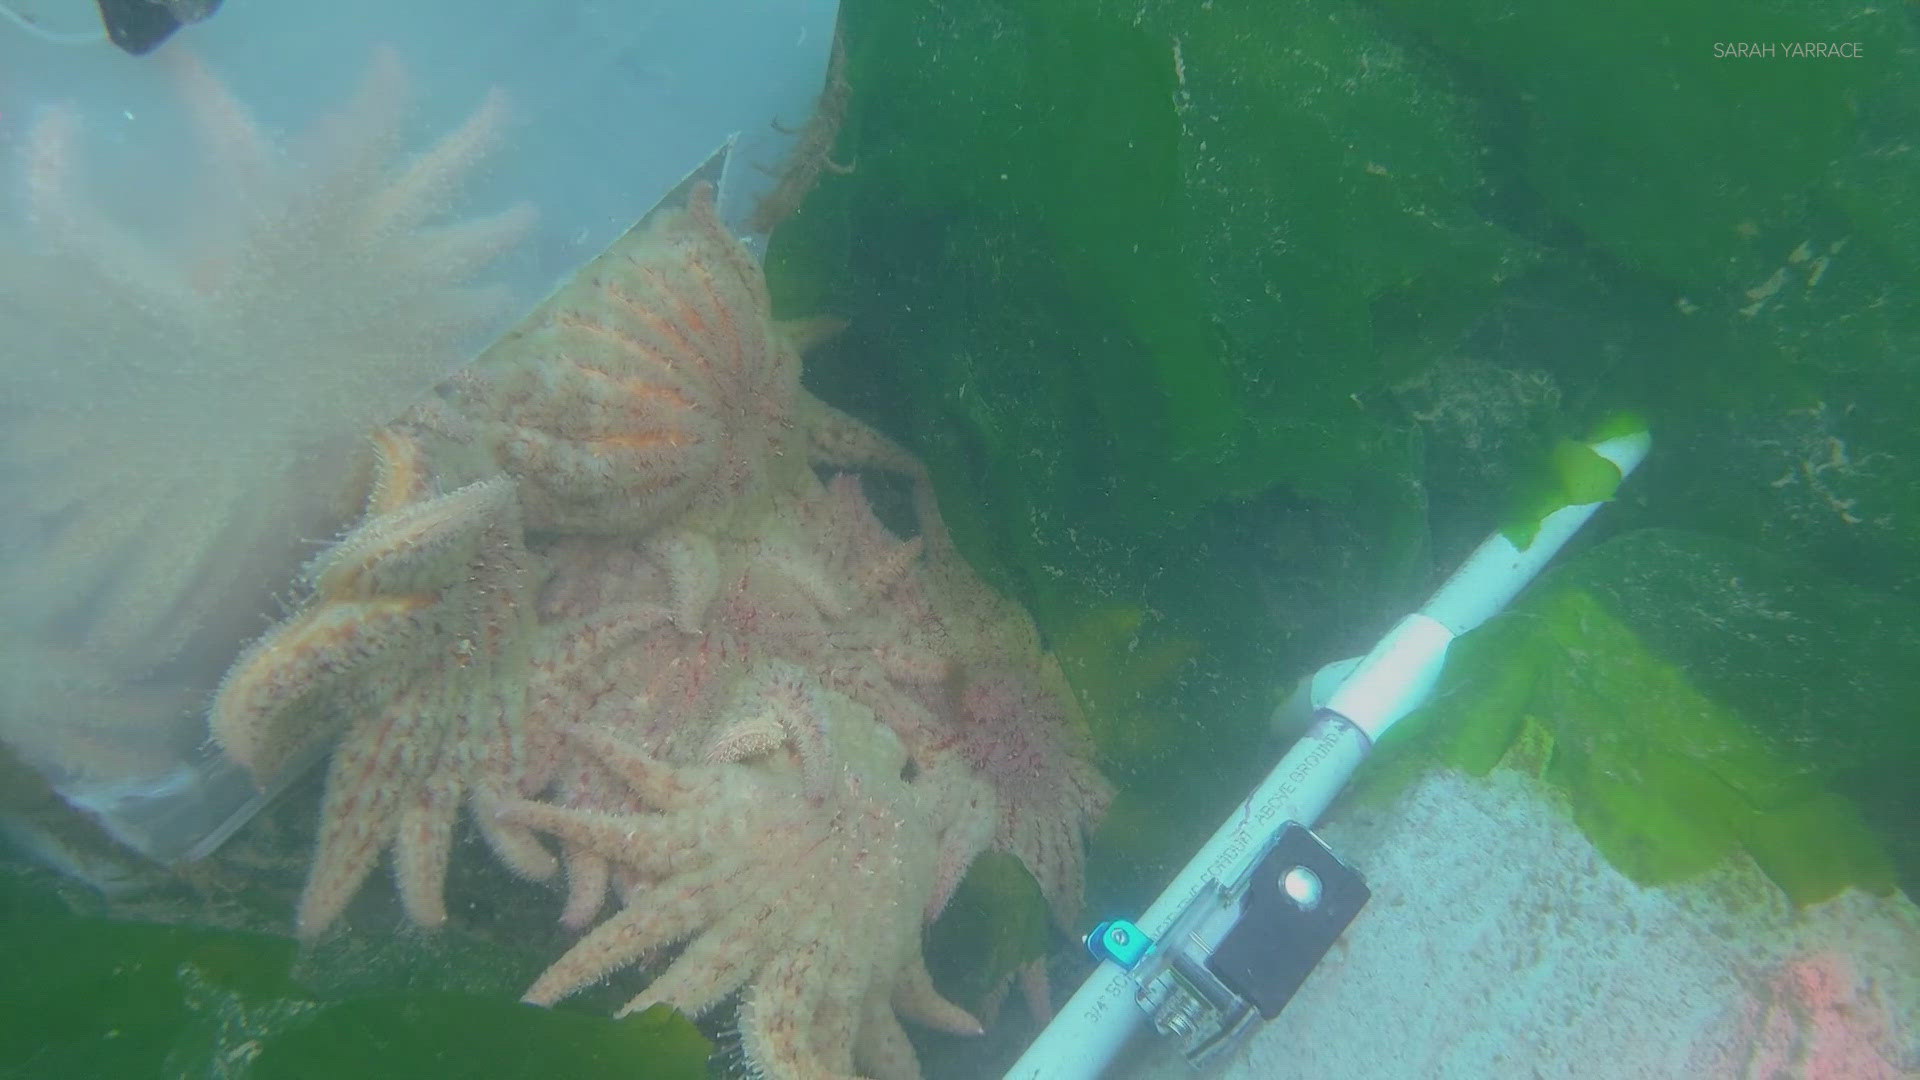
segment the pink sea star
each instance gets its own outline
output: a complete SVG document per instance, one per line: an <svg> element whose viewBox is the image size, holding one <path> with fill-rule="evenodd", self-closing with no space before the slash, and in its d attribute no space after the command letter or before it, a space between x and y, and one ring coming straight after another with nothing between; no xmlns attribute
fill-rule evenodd
<svg viewBox="0 0 1920 1080"><path fill-rule="evenodd" d="M423 423L477 446L489 460L519 480L530 527L575 533L639 533L690 512L712 514L752 502L794 436L793 406L799 393L800 355L774 322L758 265L727 233L714 213L711 188L696 186L685 209L662 211L617 243L451 384L447 397L454 414L423 412Z"/></svg>
<svg viewBox="0 0 1920 1080"><path fill-rule="evenodd" d="M532 829L555 838L568 883L563 922L592 925L610 893L625 901L539 979L528 999L547 1003L657 951L686 944L630 1008L667 1000L696 1013L743 989L740 1027L747 1056L773 1077L918 1076L896 1014L967 1032L979 1026L933 991L918 949L921 926L943 907L975 855L991 841L1026 861L1062 921L1077 911L1084 835L1111 795L1091 763L1072 698L1026 613L974 576L941 525L926 469L892 441L799 388L796 343L819 327L773 323L757 266L715 219L708 191L696 189L686 210L665 212L615 246L465 375L382 437L387 466L363 527L316 563L312 602L237 663L214 713L227 753L264 777L340 735L301 930L314 934L339 914L384 848L392 846L409 917L437 925L449 838L462 798L510 868L548 876L557 864ZM902 538L881 523L855 475L817 476L815 468L896 472L915 485L921 534Z"/></svg>
<svg viewBox="0 0 1920 1080"><path fill-rule="evenodd" d="M999 793L1001 810L993 845L1019 858L1035 877L1059 927L1071 931L1079 921L1085 859L1085 836L1104 814L1113 797L1113 788L1092 764L1085 735L1074 726L1056 696L1047 694L1030 670L1008 666L978 666L968 671L960 694L959 721L955 728L955 748Z"/></svg>
<svg viewBox="0 0 1920 1080"><path fill-rule="evenodd" d="M684 950L623 1013L666 1000L695 1015L745 987L739 1022L744 1053L765 1075L784 1078L851 1077L855 1066L883 1080L918 1078L918 1065L895 1014L955 1032L978 1033L978 1022L934 992L919 951L923 912L936 903L941 864L965 866L986 838L992 796L952 760L912 765L898 739L857 703L822 688L790 665L771 665L765 678L786 685L791 694L743 696L733 729L723 729L715 744L750 760L707 765L668 765L602 730L574 729L571 736L623 779L646 810L627 814L573 810L530 801L507 804L501 813L516 824L542 829L627 866L641 879L622 910L598 926L536 981L526 999L548 1004L661 948L686 940ZM773 744L772 726L786 734Z"/></svg>
<svg viewBox="0 0 1920 1080"><path fill-rule="evenodd" d="M522 767L522 725L529 618L530 557L522 546L513 485L503 480L483 481L434 497L413 442L388 431L380 436L382 469L364 524L321 556L308 571L313 596L306 606L244 653L227 676L210 710L211 729L227 754L266 784L335 737L318 849L297 918L302 936L316 935L339 915L388 846L408 914L418 925L437 926L446 918L442 887L456 817L463 801L473 802L483 832L508 865L529 876L547 876L553 860L525 831L501 827L485 808L493 799L516 793Z"/></svg>

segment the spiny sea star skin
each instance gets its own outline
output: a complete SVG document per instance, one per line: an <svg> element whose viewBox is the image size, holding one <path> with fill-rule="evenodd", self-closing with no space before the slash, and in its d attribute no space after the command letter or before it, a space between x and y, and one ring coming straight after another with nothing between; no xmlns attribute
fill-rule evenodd
<svg viewBox="0 0 1920 1080"><path fill-rule="evenodd" d="M737 699L757 693L748 672L767 659L797 662L829 685L886 714L887 723L898 723L903 706L924 718L926 710L908 695L883 692L896 668L923 682L944 679L947 670L938 656L910 650L905 633L882 604L888 589L910 575L919 543L899 541L873 520L856 481L845 476L824 487L806 472L795 476L796 491L736 530L741 537L717 543L663 542L661 536L615 548L569 541L542 598L543 622L535 649L529 696L529 726L537 733L577 722L617 728L648 753L673 761L697 761L712 752L711 734L722 723L734 725L736 738L750 737ZM631 804L625 789L592 761L545 741L534 771L555 778L558 804L580 809L624 809ZM595 914L611 877L602 860L577 845L562 843L570 893L562 921L577 926ZM714 583L697 604L672 594L694 576ZM690 550L704 551L705 570L689 572ZM950 868L954 882L965 867Z"/></svg>
<svg viewBox="0 0 1920 1080"><path fill-rule="evenodd" d="M691 761L717 722L721 695L758 661L774 658L798 664L824 685L868 707L917 752L955 751L1001 791L997 846L1023 860L1040 883L1057 921L1068 927L1077 919L1086 835L1110 802L1111 788L1089 761L1090 749L1071 711L1069 692L1025 617L962 568L948 571L938 604L926 594L920 540L902 541L876 520L856 478L842 473L823 486L808 477L733 540L717 545L723 584L708 606L698 635L665 626L657 606L637 624L632 614L635 596L615 583L594 584L585 567L564 573L567 595L607 597L604 609L554 630L535 660L534 709L541 729L572 721L612 725L650 753L675 761ZM555 764L561 804L581 809L622 809L624 792L588 761ZM563 919L574 926L597 910L609 876L591 855L564 844L572 893ZM664 603L663 571L640 555L641 545L622 563L637 580L654 581L651 603ZM943 879L941 899L965 867ZM948 654L971 658L964 668L949 662Z"/></svg>
<svg viewBox="0 0 1920 1080"><path fill-rule="evenodd" d="M662 211L620 240L452 385L451 406L479 427L477 439L499 466L520 480L529 527L577 533L639 533L688 512L713 512L754 501L771 462L788 454L801 361L791 342L774 324L760 269L715 217L710 187L695 188L685 210Z"/></svg>
<svg viewBox="0 0 1920 1080"><path fill-rule="evenodd" d="M472 802L477 822L503 860L523 874L542 878L554 870L553 858L527 832L498 826L489 806L500 797L517 794L523 766L523 723L533 561L522 546L513 485L504 478L479 482L433 497L414 444L389 431L382 435L381 475L363 525L318 558L307 572L313 595L303 610L262 638L236 662L212 704L210 726L225 752L266 785L345 728L332 752L318 850L296 921L302 936L318 935L342 912L385 849L391 846L401 897L413 922L435 927L445 920L443 884L453 830L462 801Z"/></svg>
<svg viewBox="0 0 1920 1080"><path fill-rule="evenodd" d="M546 875L556 863L530 830L552 834L567 874L566 925L590 926L610 892L626 901L535 983L528 1000L547 1003L656 951L688 943L630 1008L667 1000L696 1013L744 989L738 1024L748 1058L773 1077L918 1076L898 1015L968 1032L979 1025L933 992L918 950L922 925L940 912L977 852L995 841L1029 862L1058 914L1078 902L1083 832L1109 797L1080 737L1072 700L1024 611L986 587L957 554L940 521L925 467L887 438L800 390L793 342L825 325L775 327L756 266L714 221L708 193L696 190L691 206L638 229L461 378L383 437L385 470L364 527L316 564L312 605L241 660L215 710L227 752L261 774L325 741L327 717L351 724L334 757L320 853L299 922L310 935L335 918L386 846L393 846L409 917L437 925L448 836L464 794L502 859L525 875ZM890 470L911 479L920 500L921 536L902 539L881 523L853 474L820 479L813 468Z"/></svg>
<svg viewBox="0 0 1920 1080"><path fill-rule="evenodd" d="M1021 859L1040 887L1058 926L1071 932L1080 919L1086 836L1106 812L1115 792L1090 761L1091 749L1053 695L1046 694L1028 668L982 666L968 671L961 695L955 747L997 791L1002 809L993 845Z"/></svg>
<svg viewBox="0 0 1920 1080"><path fill-rule="evenodd" d="M554 709L554 719L614 724L636 736L648 751L678 761L711 726L715 697L758 659L790 659L834 683L842 671L869 664L883 677L930 684L948 677L946 662L928 646L916 646L915 630L895 617L890 598L910 584L920 543L895 538L874 519L854 478L841 476L825 487L804 472L761 514L735 523L732 538L716 542L691 532L661 531L640 542L569 542L554 547L555 573L542 593L542 645L536 652L535 709ZM607 631L622 625L630 632L614 636Z"/></svg>
<svg viewBox="0 0 1920 1080"><path fill-rule="evenodd" d="M1091 740L1074 694L1056 660L1041 647L1039 631L1022 607L992 590L959 554L943 524L929 484L922 481L916 491L926 550L915 589L897 598L911 620L933 627L926 638L953 661L955 673L940 711L946 723L923 732L896 725L911 747L919 748L922 738L959 752L998 791L1002 816L993 845L1019 858L1039 884L1057 924L1071 933L1080 916L1086 836L1096 826L1113 799L1113 788L1093 764Z"/></svg>
<svg viewBox="0 0 1920 1080"><path fill-rule="evenodd" d="M808 459L815 464L829 467L878 469L896 473L919 481L931 499L931 485L926 467L905 448L863 422L824 402L802 388L796 403L796 416L806 438Z"/></svg>
<svg viewBox="0 0 1920 1080"><path fill-rule="evenodd" d="M527 1001L548 1004L660 948L688 940L685 950L622 1013L666 1001L696 1015L745 987L739 1023L745 1055L764 1075L778 1078L851 1078L855 1067L880 1080L911 1080L921 1074L896 1014L958 1033L979 1033L978 1022L934 992L920 955L921 915L933 900L941 863L966 865L986 839L992 796L953 759L925 763L913 774L900 741L856 702L824 689L792 665L771 664L760 677L794 692L762 697L778 714L738 720L753 737L722 730L715 746L765 750L748 762L671 766L601 730L575 728L569 734L628 784L647 811L624 814L573 810L532 802L508 803L500 811L510 821L553 833L628 866L643 881L620 911L589 933L529 988ZM769 721L788 733L780 743L758 741Z"/></svg>
<svg viewBox="0 0 1920 1080"><path fill-rule="evenodd" d="M761 197L747 223L749 232L767 234L794 213L814 188L823 170L843 174L852 171L850 166L837 165L831 158L851 96L851 87L845 76L846 56L841 33L836 29L831 49L825 81L814 110L790 149L776 186Z"/></svg>

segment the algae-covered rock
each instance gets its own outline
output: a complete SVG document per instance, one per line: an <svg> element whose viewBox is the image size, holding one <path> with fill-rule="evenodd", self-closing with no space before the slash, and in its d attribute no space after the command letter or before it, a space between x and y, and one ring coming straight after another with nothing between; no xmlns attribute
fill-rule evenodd
<svg viewBox="0 0 1920 1080"><path fill-rule="evenodd" d="M1164 638L1196 643L1168 707L1103 731L1138 855L1165 819L1213 820L1215 807L1189 792L1232 790L1273 684L1365 646L1485 532L1612 489L1617 478L1566 439L1622 408L1647 417L1657 449L1593 528L1660 523L1710 537L1707 555L1835 581L1836 596L1920 598L1920 275L1920 62L1910 10L1786 0L1696 5L1326 0L1133 0L849 0L845 9L853 103L836 160L848 162L773 245L773 276L798 309L838 308L853 327L810 366L820 390L908 441L931 465L955 539L995 585L1025 600L1055 645L1086 611L1138 609ZM1679 873L1735 846L1755 855L1797 896L1885 873L1850 839L1887 822L1886 799L1854 790L1864 747L1812 730L1824 764L1812 776L1771 771L1785 756L1764 734L1768 709L1707 686L1646 637L1660 593L1628 616L1600 581L1550 614L1561 638L1497 629L1532 666L1500 676L1519 702L1460 732L1490 763L1535 729L1602 847L1646 872ZM1629 713L1750 748L1756 765L1705 804L1699 741L1577 737L1524 710L1539 671L1579 670L1578 655L1614 656L1584 683L1555 684L1576 702L1645 690ZM1861 58L1784 56L1783 42L1859 41ZM1775 42L1773 58L1715 56L1716 43ZM1846 619L1826 613L1830 651L1846 653ZM1644 776L1661 800L1641 801L1619 775ZM1635 837L1698 833L1691 850ZM1736 655L1766 669L1783 643ZM1528 462L1557 466L1530 489ZM1096 665L1069 674L1125 681Z"/></svg>
<svg viewBox="0 0 1920 1080"><path fill-rule="evenodd" d="M1358 473L1408 475L1407 447L1364 397L1409 370L1462 328L1480 298L1527 264L1533 250L1474 210L1485 193L1471 109L1445 80L1413 59L1360 8L1334 0L1143 5L1088 1L1038 4L848 4L851 70L858 105L845 152L860 163L844 183L861 216L848 272L877 308L913 315L877 332L908 354L918 411L958 427L929 449L943 484L959 476L990 477L1002 539L1026 529L1021 504L1059 508L1076 491L1115 477L1103 531L1128 537L1186 520L1203 505L1286 483L1348 486Z"/></svg>
<svg viewBox="0 0 1920 1080"><path fill-rule="evenodd" d="M1744 853L1798 904L1823 900L1850 886L1885 893L1901 877L1910 888L1920 877L1920 848L1901 828L1908 780L1920 760L1911 732L1920 679L1907 659L1920 651L1920 610L1733 543L1688 533L1645 529L1602 544L1554 573L1509 613L1459 642L1433 703L1383 739L1384 759L1366 782L1376 793L1439 761L1482 775L1498 764L1521 765L1565 794L1578 825L1615 867L1645 885L1690 879Z"/></svg>
<svg viewBox="0 0 1920 1080"><path fill-rule="evenodd" d="M1798 240L1784 237L1841 190L1870 218L1866 205L1914 198L1897 194L1900 179L1910 192L1920 179L1912 154L1884 159L1874 153L1895 145L1887 112L1914 80L1916 33L1900 5L1842 6L1806 0L1710 0L1678 6L1658 0L1626 0L1620 3L1398 0L1387 8L1480 77L1517 110L1524 175L1554 209L1618 259L1684 287L1761 285ZM1822 55L1805 47L1844 44L1849 55ZM1895 188L1870 195L1864 188L1869 174Z"/></svg>

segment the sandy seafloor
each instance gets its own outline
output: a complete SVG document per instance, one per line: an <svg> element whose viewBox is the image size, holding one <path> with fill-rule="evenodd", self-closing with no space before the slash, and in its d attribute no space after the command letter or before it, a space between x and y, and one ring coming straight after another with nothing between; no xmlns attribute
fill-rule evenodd
<svg viewBox="0 0 1920 1080"><path fill-rule="evenodd" d="M1854 1080L1920 1076L1920 909L1902 895L1880 898L1853 892L1798 912L1749 863L1683 887L1643 889L1610 867L1545 789L1522 773L1503 769L1484 779L1436 772L1390 807L1357 810L1316 830L1340 855L1363 871L1374 898L1281 1016L1259 1030L1237 1059L1211 1074L1227 1078L1594 1078L1739 1077L1757 1080ZM1149 1049L1125 1075L1136 1080L1195 1075L1163 1046Z"/></svg>

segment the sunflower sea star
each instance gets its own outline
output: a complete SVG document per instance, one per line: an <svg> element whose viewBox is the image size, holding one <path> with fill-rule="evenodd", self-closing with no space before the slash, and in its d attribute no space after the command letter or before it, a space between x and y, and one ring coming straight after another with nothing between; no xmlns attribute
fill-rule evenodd
<svg viewBox="0 0 1920 1080"><path fill-rule="evenodd" d="M162 203L118 206L86 176L87 126L76 109L53 106L14 139L20 205L0 216L0 315L8 352L0 371L0 482L0 589L8 598L3 637L10 667L0 686L0 739L71 786L65 793L84 805L116 807L122 791L157 782L198 760L203 702L239 643L258 628L259 612L307 553L306 538L337 530L355 511L347 478L365 432L413 403L466 354L473 336L506 310L508 294L470 282L527 230L530 208L458 218L459 190L504 130L506 100L492 93L457 128L407 154L408 79L395 53L380 49L352 98L297 139L280 140L204 65L178 50L160 56L204 165ZM163 847L181 838L155 838L130 811L126 838Z"/></svg>
<svg viewBox="0 0 1920 1080"><path fill-rule="evenodd" d="M479 809L519 789L533 563L522 544L513 485L500 478L430 497L415 445L390 431L382 434L382 472L363 525L321 556L307 572L313 595L306 607L241 655L210 709L212 731L228 755L265 783L345 726L332 755L318 851L297 919L303 937L319 933L343 910L385 848L393 847L397 880L410 918L422 926L437 926L446 918L442 887L456 817L463 798ZM553 860L529 835L498 826L490 812L475 817L503 860L529 877L552 874Z"/></svg>
<svg viewBox="0 0 1920 1080"><path fill-rule="evenodd" d="M628 895L625 907L584 937L529 988L527 1001L548 1004L664 946L690 939L686 948L622 1014L665 1001L697 1015L744 986L740 1028L746 1055L769 1076L847 1077L856 1065L882 1080L917 1078L919 1067L895 1014L955 1033L979 1033L979 1022L935 993L920 954L921 913L935 902L940 863L965 865L984 843L983 811L990 811L991 796L952 759L913 771L901 742L858 703L815 685L800 700L782 698L779 722L793 734L738 763L668 766L604 731L576 728L570 736L621 776L648 810L630 814L577 811L534 802L511 802L500 811L508 821L552 832L631 868L643 882ZM769 677L804 685L805 674L785 666ZM755 742L722 736L720 745ZM758 735L760 719L745 721Z"/></svg>
<svg viewBox="0 0 1920 1080"><path fill-rule="evenodd" d="M788 455L800 369L799 353L773 322L760 270L715 217L710 188L699 186L684 211L663 212L630 232L449 386L448 403L496 466L519 479L529 527L576 533L639 533L687 513L710 514L752 504L774 462ZM460 431L460 420L442 416L440 424ZM796 452L789 467L803 465Z"/></svg>
<svg viewBox="0 0 1920 1080"><path fill-rule="evenodd" d="M1113 799L1113 788L1092 765L1085 735L1027 669L1010 666L980 666L969 671L960 695L955 745L979 774L991 781L1001 798L1001 814L993 845L1019 858L1037 881L1058 926L1069 931L1079 922L1085 855L1084 835L1100 820Z"/></svg>
<svg viewBox="0 0 1920 1080"><path fill-rule="evenodd" d="M714 218L710 192L696 188L687 206L638 226L484 358L378 437L383 467L363 525L314 563L309 604L240 658L214 706L214 729L227 753L264 780L336 739L316 861L298 923L311 936L334 920L389 846L408 917L427 927L443 921L442 880L461 801L508 867L533 878L566 868L565 925L591 926L612 894L624 902L533 984L527 999L546 1004L661 950L686 943L628 1009L663 1000L698 1014L743 991L738 1024L746 1057L768 1077L916 1077L919 1069L898 1017L971 1033L979 1024L934 992L919 951L922 926L941 911L974 856L991 842L1027 861L1059 918L1078 906L1084 833L1111 797L1080 734L1072 700L1026 614L973 576L941 526L925 468L901 447L800 389L797 345L827 324L775 324L758 268ZM920 495L921 535L902 539L878 520L857 477L814 470L877 469L908 477Z"/></svg>
<svg viewBox="0 0 1920 1080"><path fill-rule="evenodd" d="M399 59L382 50L350 105L318 128L319 161L308 161L275 141L208 69L176 53L172 72L209 162L179 233L194 240L184 249L151 244L87 198L80 170L80 123L71 110L52 109L23 140L26 236L7 235L9 261L0 268L0 312L9 333L8 400L35 403L0 431L9 461L21 469L12 527L39 525L37 555L15 562L3 580L10 593L64 625L81 615L83 647L137 675L173 658L203 623L223 629L252 616L253 595L231 595L265 576L262 555L280 556L336 512L327 486L346 473L354 440L428 390L458 358L463 339L504 308L505 294L463 285L523 235L533 216L527 207L460 222L441 221L455 191L495 142L504 122L505 101L492 94L462 125L409 161L395 161L408 94Z"/></svg>

